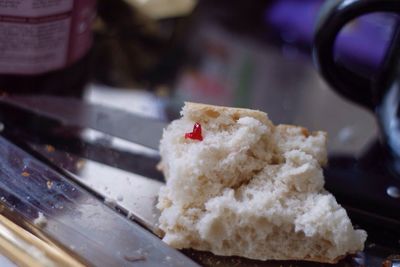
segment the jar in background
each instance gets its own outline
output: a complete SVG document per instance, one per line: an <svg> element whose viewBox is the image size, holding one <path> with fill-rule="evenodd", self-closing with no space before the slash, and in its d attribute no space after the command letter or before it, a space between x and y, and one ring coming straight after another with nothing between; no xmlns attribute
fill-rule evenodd
<svg viewBox="0 0 400 267"><path fill-rule="evenodd" d="M0 90L9 94L43 94L79 96L86 82L89 72L89 52L92 45L92 36L91 23L95 15L96 0L0 0Z"/></svg>

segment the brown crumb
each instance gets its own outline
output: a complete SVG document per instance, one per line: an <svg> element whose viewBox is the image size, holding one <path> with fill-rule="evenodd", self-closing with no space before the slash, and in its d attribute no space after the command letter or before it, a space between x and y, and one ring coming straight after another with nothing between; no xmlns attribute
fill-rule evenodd
<svg viewBox="0 0 400 267"><path fill-rule="evenodd" d="M216 118L220 116L220 113L218 111L212 110L209 110L205 111L205 114L210 117L212 118Z"/></svg>
<svg viewBox="0 0 400 267"><path fill-rule="evenodd" d="M309 135L309 131L305 128L301 127L301 131L303 136L306 137L310 136Z"/></svg>
<svg viewBox="0 0 400 267"><path fill-rule="evenodd" d="M30 173L25 171L20 174L24 177L29 177L30 175Z"/></svg>
<svg viewBox="0 0 400 267"><path fill-rule="evenodd" d="M81 160L83 159L79 160L76 164L76 168L79 170L83 168L85 163L85 160Z"/></svg>
<svg viewBox="0 0 400 267"><path fill-rule="evenodd" d="M48 182L47 180L47 188L50 189L51 189L53 185L53 181L49 180Z"/></svg>
<svg viewBox="0 0 400 267"><path fill-rule="evenodd" d="M54 152L55 150L54 146L50 145L46 145L45 147L46 147L47 152Z"/></svg>

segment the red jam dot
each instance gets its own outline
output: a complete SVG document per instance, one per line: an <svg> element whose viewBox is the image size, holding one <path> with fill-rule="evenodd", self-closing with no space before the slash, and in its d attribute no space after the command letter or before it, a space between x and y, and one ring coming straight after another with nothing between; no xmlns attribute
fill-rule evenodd
<svg viewBox="0 0 400 267"><path fill-rule="evenodd" d="M189 133L185 133L185 137L186 139L190 139L202 141L203 140L202 133L202 129L200 124L196 122L194 125L193 130L193 131Z"/></svg>

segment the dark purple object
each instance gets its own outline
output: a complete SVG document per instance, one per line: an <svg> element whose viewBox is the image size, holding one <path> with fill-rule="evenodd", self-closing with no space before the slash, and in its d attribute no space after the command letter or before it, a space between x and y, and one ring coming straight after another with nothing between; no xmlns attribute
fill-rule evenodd
<svg viewBox="0 0 400 267"><path fill-rule="evenodd" d="M336 47L336 55L340 60L345 61L346 65L354 66L360 71L368 75L378 69L383 59L392 35L393 27L396 17L387 13L385 14L380 13L366 16L360 18L354 23L339 34ZM266 23L272 26L277 31L284 42L298 46L311 48L313 40L314 32L318 16L321 10L321 6L326 1L318 0L297 1L295 0L278 0L266 10L265 17Z"/></svg>

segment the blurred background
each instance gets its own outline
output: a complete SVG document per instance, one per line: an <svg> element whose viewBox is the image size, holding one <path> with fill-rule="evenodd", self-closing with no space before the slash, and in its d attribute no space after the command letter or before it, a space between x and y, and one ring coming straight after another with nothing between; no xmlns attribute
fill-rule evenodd
<svg viewBox="0 0 400 267"><path fill-rule="evenodd" d="M93 19L92 31L94 40L91 49L79 61L64 69L42 74L33 80L22 83L19 75L0 75L0 87L6 92L18 92L18 86L29 92L81 96L92 102L125 109L164 120L171 120L178 117L183 101L192 101L231 106L254 108L267 112L275 123L304 125L312 130L323 130L329 132L329 148L332 153L349 153L357 155L376 136L377 128L372 114L340 97L324 82L314 67L311 52L314 26L326 0L253 0L250 5L247 1L231 0L97 0L97 14ZM347 65L367 75L377 71L392 33L393 18L386 14L375 14L360 18L347 26L340 35L337 46L337 57L343 59Z"/></svg>
<svg viewBox="0 0 400 267"><path fill-rule="evenodd" d="M338 1L328 0L92 0L0 0L0 102L7 102L1 95L25 94L67 96L104 106L121 109L166 122L177 118L184 101L258 109L266 112L275 124L293 124L328 132L329 165L325 169L326 187L348 211L353 222L368 230L370 242L366 248L366 266L381 266L382 259L398 250L400 225L398 213L400 180L391 179L398 176L400 165L380 146L377 122L373 113L341 97L323 79L314 64L312 52L314 30L319 17ZM144 119L151 126L157 124L154 133L141 128L137 116L97 106L93 109L83 108L69 99L44 98L36 102L21 102L32 110L45 110L60 114L55 125L15 114L3 103L0 121L0 135L18 140L51 166L75 175L72 180L90 189L90 194L80 188L79 193L91 198L102 198L121 213L144 215L156 221L153 206L163 176L154 169L159 160L157 152L133 143L123 133L135 133L152 141L160 139L161 122ZM374 13L357 19L344 27L336 40L334 58L350 69L366 77L378 76L399 20L394 14ZM13 149L3 145L4 166L12 167L15 175L6 168L0 189L18 197L0 200L12 204L20 202L35 205L42 202L42 193L49 198L54 178L45 187L41 186L42 174L49 170L32 168L38 175L26 176L25 164L20 177L20 161L6 155ZM95 214L92 204L86 206L85 197L74 197L74 206L88 207L88 217L65 212L76 209L51 206L45 214L51 224L62 217L66 226L72 225L77 233L86 233L88 223L84 220ZM106 240L105 230L94 216L96 223L90 237ZM68 235L64 242L82 246L80 235ZM25 204L18 211L31 219L39 209L25 209ZM50 233L58 239L66 236L62 227L54 227ZM70 181L63 178L60 183L69 200ZM92 259L98 261L108 258L108 254L100 253ZM131 248L123 242L115 243L122 251ZM400 132L398 124L393 123L394 133ZM119 221L104 219L107 226ZM151 184L144 176L159 180ZM117 207L109 199L118 199ZM108 245L113 253L120 250ZM59 199L58 191L54 191L55 200ZM129 236L121 231L119 236ZM92 253L85 247L84 253Z"/></svg>
<svg viewBox="0 0 400 267"><path fill-rule="evenodd" d="M325 0L278 0L274 1L256 0L250 4L246 1L228 0L213 1L209 0L148 0L98 1L99 11L95 26L96 39L94 45L94 83L86 90L86 96L93 101L100 101L101 94L107 94L113 88L135 88L135 95L130 98L123 97L125 106L147 114L169 120L176 118L184 101L193 101L221 105L255 108L267 112L275 123L304 125L312 130L323 130L329 132L329 148L331 153L343 153L360 154L377 133L374 117L367 111L360 108L337 95L322 79L314 67L311 54L314 27ZM383 14L374 14L356 21L344 29L338 41L338 53L350 66L366 73L374 71L378 65L391 34L391 17ZM104 98L104 104L111 103L109 95Z"/></svg>

